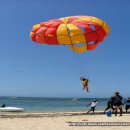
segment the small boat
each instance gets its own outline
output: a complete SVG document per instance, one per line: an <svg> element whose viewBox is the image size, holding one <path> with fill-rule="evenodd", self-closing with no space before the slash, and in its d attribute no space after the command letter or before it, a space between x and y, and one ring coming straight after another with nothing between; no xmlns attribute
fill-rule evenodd
<svg viewBox="0 0 130 130"><path fill-rule="evenodd" d="M23 112L25 110L23 108L13 107L1 107L0 110L2 112Z"/></svg>

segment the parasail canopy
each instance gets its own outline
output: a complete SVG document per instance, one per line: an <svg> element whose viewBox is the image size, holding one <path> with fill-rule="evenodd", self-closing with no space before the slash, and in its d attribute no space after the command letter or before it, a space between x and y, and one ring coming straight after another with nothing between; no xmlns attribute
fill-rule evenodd
<svg viewBox="0 0 130 130"><path fill-rule="evenodd" d="M65 17L57 19L54 19L39 23L39 24L34 25L30 34L30 39L35 42L43 44L54 45L67 45L68 48L76 52L82 52L95 49L98 44L99 43L103 41L106 36L109 32L109 28L107 24L103 21L95 17L91 16L68 16L70 17Z"/></svg>

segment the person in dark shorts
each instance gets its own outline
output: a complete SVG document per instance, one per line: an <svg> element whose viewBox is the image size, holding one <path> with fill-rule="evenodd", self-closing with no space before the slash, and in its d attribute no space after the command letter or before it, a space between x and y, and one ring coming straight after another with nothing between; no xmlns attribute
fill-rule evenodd
<svg viewBox="0 0 130 130"><path fill-rule="evenodd" d="M97 104L100 103L98 100L94 100L94 102L93 100L90 104L86 105L91 107L89 111L87 113L91 112L92 110L93 113L93 115Z"/></svg>
<svg viewBox="0 0 130 130"><path fill-rule="evenodd" d="M116 94L110 98L110 102L112 105L114 109L115 116L117 116L117 112L119 108L120 112L120 116L122 116L122 100L123 98L118 91L114 93Z"/></svg>
<svg viewBox="0 0 130 130"><path fill-rule="evenodd" d="M130 107L130 96L123 104L124 106L125 104L126 114L127 112Z"/></svg>
<svg viewBox="0 0 130 130"><path fill-rule="evenodd" d="M104 110L104 114L107 110L112 109L114 112L114 109L112 105L110 100L108 100L107 104L107 108Z"/></svg>

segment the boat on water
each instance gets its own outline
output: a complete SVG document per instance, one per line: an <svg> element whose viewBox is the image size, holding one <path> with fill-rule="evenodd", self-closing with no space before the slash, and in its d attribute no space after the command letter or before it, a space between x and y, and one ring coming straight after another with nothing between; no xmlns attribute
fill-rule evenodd
<svg viewBox="0 0 130 130"><path fill-rule="evenodd" d="M0 110L0 112L23 112L25 110L23 108L13 107L1 107Z"/></svg>

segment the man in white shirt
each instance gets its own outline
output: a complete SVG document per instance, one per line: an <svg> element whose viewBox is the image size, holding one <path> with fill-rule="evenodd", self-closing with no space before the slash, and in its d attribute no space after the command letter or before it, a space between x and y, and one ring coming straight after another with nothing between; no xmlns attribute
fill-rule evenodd
<svg viewBox="0 0 130 130"><path fill-rule="evenodd" d="M98 103L101 103L97 100L92 101L89 105L86 105L91 107L89 111L87 113L91 112L92 111L94 115L95 108Z"/></svg>

